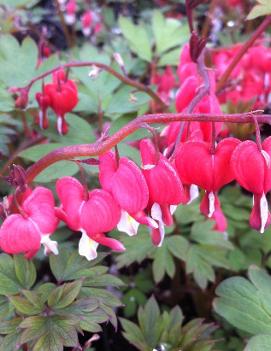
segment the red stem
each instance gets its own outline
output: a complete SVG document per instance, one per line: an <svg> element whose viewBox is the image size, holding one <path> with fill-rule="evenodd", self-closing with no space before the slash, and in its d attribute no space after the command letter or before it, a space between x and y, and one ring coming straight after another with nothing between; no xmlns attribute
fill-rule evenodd
<svg viewBox="0 0 271 351"><path fill-rule="evenodd" d="M267 16L250 38L241 48L234 57L230 64L225 71L219 81L217 85L217 92L219 92L223 87L227 81L231 74L234 69L239 62L247 51L254 43L258 38L268 27L271 23L271 16Z"/></svg>
<svg viewBox="0 0 271 351"><path fill-rule="evenodd" d="M92 144L85 144L66 146L57 149L49 153L27 169L26 178L28 183L32 182L39 173L52 164L61 160L67 160L79 157L84 157L97 156L102 154L109 150L135 131L140 128L146 123L151 124L159 123L164 124L171 122L184 121L213 122L236 123L251 123L252 118L251 113L235 114L197 114L175 113L165 113L161 114L152 114L140 116L135 119L123 127L113 135L104 141L98 141ZM271 115L258 115L256 116L258 123L271 123Z"/></svg>
<svg viewBox="0 0 271 351"><path fill-rule="evenodd" d="M121 74L109 66L105 64L97 62L89 61L87 62L72 62L61 65L58 66L39 75L30 80L29 84L27 84L23 89L30 89L35 82L48 76L61 68L84 67L88 67L95 66L109 73L114 76L125 84L133 87L140 91L142 91L149 95L151 98L159 104L163 110L166 110L168 107L159 96L159 95L155 93L152 89L142 83L132 79L127 76Z"/></svg>

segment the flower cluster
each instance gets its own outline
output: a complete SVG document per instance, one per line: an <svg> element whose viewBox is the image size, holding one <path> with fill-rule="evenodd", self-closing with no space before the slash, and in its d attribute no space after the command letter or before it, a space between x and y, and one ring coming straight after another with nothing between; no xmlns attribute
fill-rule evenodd
<svg viewBox="0 0 271 351"><path fill-rule="evenodd" d="M102 19L99 13L91 9L85 9L81 15L80 19L81 25L81 29L84 36L88 37L92 35L96 35L101 31L102 27ZM71 0L65 1L61 1L61 8L63 11L65 20L68 25L74 25L76 22L77 18L78 8L77 1L75 0Z"/></svg>
<svg viewBox="0 0 271 351"><path fill-rule="evenodd" d="M47 111L49 107L54 111L57 116L57 127L58 133L62 135L68 133L68 125L65 119L65 114L72 111L78 102L78 96L77 87L74 81L70 80L63 69L61 69L53 73L53 83L44 84L42 88L42 92L38 92L36 95L36 99L40 108L38 120L39 126L43 129L48 128L48 122Z"/></svg>
<svg viewBox="0 0 271 351"><path fill-rule="evenodd" d="M256 46L251 47L236 66L231 75L229 83L219 97L220 103L225 103L230 102L235 105L241 102L246 103L250 103L252 109L262 109L270 103L271 82L270 78L271 74L271 49L258 42ZM222 48L214 51L212 57L213 63L215 67L216 77L219 80L232 59L241 48L241 44L235 44L237 45L227 48Z"/></svg>

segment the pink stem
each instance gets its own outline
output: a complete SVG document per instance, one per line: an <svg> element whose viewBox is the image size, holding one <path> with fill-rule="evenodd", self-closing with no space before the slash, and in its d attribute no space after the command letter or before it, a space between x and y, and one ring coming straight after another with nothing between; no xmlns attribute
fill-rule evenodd
<svg viewBox="0 0 271 351"><path fill-rule="evenodd" d="M251 113L235 114L197 114L175 113L165 113L163 114L155 114L143 115L138 117L123 127L103 142L99 141L92 144L85 144L66 146L57 149L49 153L27 169L26 175L27 183L32 182L37 175L50 165L61 160L68 160L77 157L84 157L97 156L102 154L114 147L116 145L138 129L141 128L143 123L153 124L157 123L166 124L170 122L184 121L213 122L236 123L251 123ZM256 116L258 123L271 123L271 115L258 115Z"/></svg>

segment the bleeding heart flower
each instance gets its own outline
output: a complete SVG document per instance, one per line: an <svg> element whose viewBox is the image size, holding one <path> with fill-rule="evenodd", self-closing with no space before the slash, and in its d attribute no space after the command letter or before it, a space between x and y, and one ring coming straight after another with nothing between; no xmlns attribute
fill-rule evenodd
<svg viewBox="0 0 271 351"><path fill-rule="evenodd" d="M175 160L176 167L183 184L195 184L204 189L208 198L208 218L214 218L215 211L220 211L219 204L217 197L217 193L220 189L220 188L234 180L235 176L230 162L232 154L234 150L240 141L234 138L227 138L218 143L213 154L210 152L210 144L206 142L194 141L187 142L179 146ZM203 200L202 208L206 208L206 197Z"/></svg>
<svg viewBox="0 0 271 351"><path fill-rule="evenodd" d="M58 221L55 215L53 194L50 190L43 187L38 187L32 191L27 190L26 196L20 196L23 200L17 209L18 213L9 215L4 221L0 229L0 246L3 251L12 254L24 253L26 258L31 258L37 253L40 248L41 244L43 244L45 249L45 254L51 252L58 255L57 243L49 238L51 234L55 231Z"/></svg>
<svg viewBox="0 0 271 351"><path fill-rule="evenodd" d="M157 227L157 223L145 214L144 211L148 204L149 198L149 192L147 184L143 174L139 167L132 161L125 157L121 157L118 161L114 152L109 152L99 157L99 165L100 171L99 176L100 182L103 188L111 193L121 207L122 211L121 221L118 226L118 229L125 232L129 235L134 235L137 233L138 223L145 224L152 227Z"/></svg>
<svg viewBox="0 0 271 351"><path fill-rule="evenodd" d="M85 189L81 183L75 178L67 176L60 179L56 182L56 190L61 202L61 207L56 209L57 216L62 220L73 230L82 232L82 236L79 242L79 254L86 257L89 261L97 257L97 253L96 251L98 244L104 245L116 251L124 251L125 249L123 245L117 240L105 236L104 232L108 232L114 229L118 224L120 217L120 208L109 192L99 189L95 189L89 192Z"/></svg>
<svg viewBox="0 0 271 351"><path fill-rule="evenodd" d="M68 126L65 120L65 114L72 111L75 106L76 106L78 102L78 98L77 87L75 83L71 80L66 79L58 78L56 82L49 84L44 85L44 94L49 97L50 107L53 109L57 116L57 129L60 134L66 134L68 131ZM57 77L61 77L58 73Z"/></svg>
<svg viewBox="0 0 271 351"><path fill-rule="evenodd" d="M262 150L260 150L256 143L249 140L241 143L236 149L233 154L231 163L238 183L247 190L253 193L253 208L250 217L250 224L252 228L259 230L262 234L265 229L271 222L271 217L268 208L268 204L266 198L266 193L271 190L271 173L270 166L271 144L271 136L262 143Z"/></svg>
<svg viewBox="0 0 271 351"><path fill-rule="evenodd" d="M159 152L155 148L150 139L145 139L140 142L140 149L143 166L142 167L143 173L148 185L149 193L149 203L148 207L150 208L152 218L159 222L159 228L152 228L152 238L155 245L161 246L164 235L164 224L169 226L173 224L172 214L176 208L176 206L185 201L183 187L177 172L167 159Z"/></svg>
<svg viewBox="0 0 271 351"><path fill-rule="evenodd" d="M36 99L40 108L39 114L38 123L41 129L47 129L49 125L47 114L47 110L49 107L51 103L50 98L50 96L44 93L39 92L37 93L36 94Z"/></svg>

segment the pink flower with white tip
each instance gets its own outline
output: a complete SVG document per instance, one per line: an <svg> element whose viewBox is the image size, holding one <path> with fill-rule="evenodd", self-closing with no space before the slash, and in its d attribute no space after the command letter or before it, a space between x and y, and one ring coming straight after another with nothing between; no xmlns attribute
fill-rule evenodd
<svg viewBox="0 0 271 351"><path fill-rule="evenodd" d="M51 240L50 236L55 230L58 224L58 220L55 214L54 206L55 206L53 194L50 190L43 187L36 187L33 191L28 189L26 195L21 198L23 198L22 203L19 204L18 212L10 215L3 222L0 229L0 246L3 251L10 254L17 254L24 253L26 258L32 258L39 250L42 243L44 246L45 254L51 253L58 254L57 242Z"/></svg>
<svg viewBox="0 0 271 351"><path fill-rule="evenodd" d="M145 139L140 142L140 149L143 166L142 167L144 176L147 182L149 193L149 202L148 207L151 213L151 217L159 223L159 228L152 228L152 240L154 245L161 246L164 236L164 224L169 226L173 224L173 220L172 216L178 204L183 203L185 199L183 187L177 172L166 157L165 157L156 149L151 140Z"/></svg>
<svg viewBox="0 0 271 351"><path fill-rule="evenodd" d="M131 236L136 234L140 223L154 228L158 227L157 223L151 218L146 215L144 211L148 205L149 197L149 192L147 184L141 169L132 161L125 157L121 157L118 161L114 152L108 152L99 158L99 167L100 171L99 176L100 182L103 188L111 193L122 209L121 219L118 225L118 229L126 233Z"/></svg>
<svg viewBox="0 0 271 351"><path fill-rule="evenodd" d="M271 222L271 218L266 197L266 193L271 190L271 170L270 166L271 146L271 137L267 137L262 144L262 149L259 148L255 142L248 140L239 144L233 154L231 163L238 183L247 190L253 193L253 206L250 218L250 223L251 227L263 233L265 229Z"/></svg>
<svg viewBox="0 0 271 351"><path fill-rule="evenodd" d="M217 193L222 187L235 179L235 175L231 163L231 157L235 149L240 142L238 139L232 138L226 138L218 143L213 153L211 151L210 143L199 141L191 141L180 145L176 155L175 162L177 170L181 179L184 184L195 184L205 190L205 195L202 200L201 207L202 213L217 221L216 225L216 229L220 229L224 231L226 228L225 218L221 210Z"/></svg>
<svg viewBox="0 0 271 351"><path fill-rule="evenodd" d="M125 251L124 247L118 240L107 237L104 233L113 230L118 224L120 217L120 209L117 203L108 191L100 189L95 189L91 191L87 191L81 183L76 178L67 176L58 180L56 184L56 190L61 203L61 207L56 209L57 216L62 220L73 230L82 232L82 236L79 242L79 254L86 257L89 261L97 257L97 248L99 244L106 246L116 251Z"/></svg>

